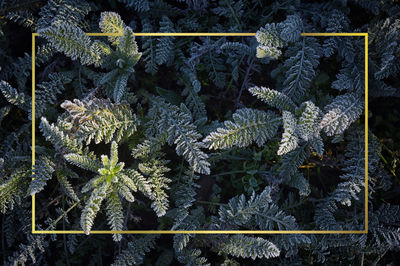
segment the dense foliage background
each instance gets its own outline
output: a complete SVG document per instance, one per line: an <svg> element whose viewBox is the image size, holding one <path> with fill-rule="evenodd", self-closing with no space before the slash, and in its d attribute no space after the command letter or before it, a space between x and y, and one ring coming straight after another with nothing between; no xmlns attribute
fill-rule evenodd
<svg viewBox="0 0 400 266"><path fill-rule="evenodd" d="M400 4L398 0L278 1L137 0L101 1L55 0L48 1L22 0L18 1L0 1L0 124L0 151L1 263L5 265L31 264L40 265L181 265L397 265L399 260L400 230L399 144L400 48ZM368 32L369 36L369 196L369 234L291 235L198 235L194 234L158 235L103 235L89 234L94 230L364 230L364 147L364 37L301 37L300 32ZM36 39L36 163L33 176L31 162L32 126L31 85L31 32L38 32ZM133 32L257 32L256 37L135 37ZM87 234L41 235L31 233L31 195L36 195L36 230L82 230ZM117 33L111 37L86 37L85 32Z"/></svg>

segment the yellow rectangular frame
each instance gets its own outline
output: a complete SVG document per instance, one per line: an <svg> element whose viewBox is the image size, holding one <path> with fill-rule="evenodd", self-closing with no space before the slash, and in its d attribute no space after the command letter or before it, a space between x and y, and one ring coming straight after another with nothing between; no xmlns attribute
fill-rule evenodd
<svg viewBox="0 0 400 266"><path fill-rule="evenodd" d="M368 232L368 33L302 33L301 36L336 36L365 37L365 191L364 201L365 207L364 211L365 215L365 226L364 230L291 230L287 231L271 230L188 230L190 231L182 230L127 230L123 231L101 230L92 230L90 234L367 234ZM32 173L34 173L35 165L35 37L40 35L37 33L32 33ZM255 36L257 33L134 33L135 36ZM63 230L36 230L35 223L35 195L32 195L32 234L84 234L84 231L78 230L65 231ZM122 36L122 33L85 33L89 36Z"/></svg>

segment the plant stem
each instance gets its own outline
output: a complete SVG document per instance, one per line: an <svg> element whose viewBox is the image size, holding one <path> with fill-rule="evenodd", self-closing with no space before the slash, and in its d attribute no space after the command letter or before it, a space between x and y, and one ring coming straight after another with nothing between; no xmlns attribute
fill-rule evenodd
<svg viewBox="0 0 400 266"><path fill-rule="evenodd" d="M228 204L219 203L207 201L196 201L197 203L204 204L219 206L228 206Z"/></svg>
<svg viewBox="0 0 400 266"><path fill-rule="evenodd" d="M66 262L68 266L70 265L69 260L67 248L66 241L66 236L67 235L63 234L63 237L64 251L66 259ZM65 219L63 219L63 230L65 230ZM65 199L63 199L63 208L64 210L65 203Z"/></svg>
<svg viewBox="0 0 400 266"><path fill-rule="evenodd" d="M253 57L250 62L246 70L245 76L242 83L241 88L235 102L235 106L238 106L240 99L244 89L245 89L245 86L248 82L251 74L250 73L251 69L252 70L255 58Z"/></svg>
<svg viewBox="0 0 400 266"><path fill-rule="evenodd" d="M250 170L235 170L237 171L224 172L212 175L212 176L216 176L227 175L241 173L248 173L246 172ZM266 173L267 173L267 171L260 170L255 173L261 174Z"/></svg>
<svg viewBox="0 0 400 266"><path fill-rule="evenodd" d="M235 11L232 7L229 1L230 0L225 0L225 1L229 8L231 12L234 19L238 25L239 26L239 30L243 29L242 28L242 26L237 16Z"/></svg>
<svg viewBox="0 0 400 266"><path fill-rule="evenodd" d="M52 225L53 226L55 227L56 224L64 217L74 208L80 203L80 199L79 201L75 202L72 206L55 220L51 225L51 226L49 226L47 230L49 230Z"/></svg>

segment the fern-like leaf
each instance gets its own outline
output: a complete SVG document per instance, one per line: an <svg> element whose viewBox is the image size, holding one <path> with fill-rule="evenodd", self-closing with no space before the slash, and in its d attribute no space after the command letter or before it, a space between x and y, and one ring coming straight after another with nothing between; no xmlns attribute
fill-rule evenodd
<svg viewBox="0 0 400 266"><path fill-rule="evenodd" d="M128 137L135 132L139 123L135 114L132 114L131 109L127 104L114 104L107 100L94 98L96 99L81 101L75 98L74 102L66 101L60 105L69 112L73 125L78 128L74 135L80 140L85 140L88 145L94 138L95 144L100 143L103 139L107 144L113 139L120 141L122 137Z"/></svg>
<svg viewBox="0 0 400 266"><path fill-rule="evenodd" d="M319 125L320 129L323 129L328 136L338 135L344 132L361 114L363 110L363 103L360 98L350 93L345 94L337 96L330 104L326 106L326 112L321 121Z"/></svg>
<svg viewBox="0 0 400 266"><path fill-rule="evenodd" d="M119 2L124 3L127 7L131 8L135 8L133 9L138 12L142 12L149 11L150 9L150 4L148 0L118 0Z"/></svg>
<svg viewBox="0 0 400 266"><path fill-rule="evenodd" d="M192 122L192 118L188 113L183 111L177 107L169 104L159 98L155 98L152 102L152 107L149 111L150 116L156 124L158 135L161 135L167 132L167 142L170 144L176 144L176 151L178 155L183 155L188 162L198 173L209 174L210 170L209 168L210 164L207 160L208 156L200 149L204 147L203 143L197 141L201 136L196 130L195 126Z"/></svg>
<svg viewBox="0 0 400 266"><path fill-rule="evenodd" d="M31 101L28 96L23 93L19 92L7 82L5 81L0 81L0 89L7 101L10 103L20 107L23 109L28 110L29 108L27 103Z"/></svg>
<svg viewBox="0 0 400 266"><path fill-rule="evenodd" d="M64 157L66 160L72 164L87 170L97 173L99 168L100 168L100 164L97 160L93 160L93 159L88 157L73 153L68 153L70 154L65 154Z"/></svg>
<svg viewBox="0 0 400 266"><path fill-rule="evenodd" d="M169 37L161 37L157 39L156 52L156 61L158 65L164 64L165 63L170 62L173 57L174 53L173 54L174 42L175 37L171 37L167 36ZM168 17L164 16L163 16L161 21L160 22L160 32L175 32L173 23L171 21Z"/></svg>
<svg viewBox="0 0 400 266"><path fill-rule="evenodd" d="M100 19L99 26L102 32L105 33L121 34L121 36L108 36L109 41L114 45L118 45L121 37L124 31L125 25L120 16L120 15L114 12L102 12L100 16Z"/></svg>
<svg viewBox="0 0 400 266"><path fill-rule="evenodd" d="M280 256L280 251L276 245L269 241L265 239L258 237L257 238L253 237L246 236L240 235L231 236L227 242L222 245L221 251L230 255L237 257L247 258L251 258L254 260L257 258L266 258L266 259Z"/></svg>
<svg viewBox="0 0 400 266"><path fill-rule="evenodd" d="M94 223L94 220L100 208L102 201L106 198L107 194L108 187L109 187L107 183L106 183L101 186L93 190L89 198L86 203L85 207L82 211L80 223L86 235L87 234L88 235Z"/></svg>
<svg viewBox="0 0 400 266"><path fill-rule="evenodd" d="M135 180L137 183L140 190L144 191L145 195L149 197L153 201L151 206L158 216L164 216L169 205L168 195L166 194L165 190L169 189L168 185L171 181L169 178L165 177L165 173L171 170L165 166L166 162L167 161L163 161L154 159L148 162L139 164L139 170L149 177L146 183L137 176ZM150 193L149 188L152 188Z"/></svg>
<svg viewBox="0 0 400 266"><path fill-rule="evenodd" d="M293 114L287 111L283 111L282 115L284 131L279 148L277 153L278 155L282 155L287 153L297 148L299 139L295 130L297 125L296 119L293 115Z"/></svg>
<svg viewBox="0 0 400 266"><path fill-rule="evenodd" d="M35 171L33 177L34 178L31 182L29 188L29 195L33 195L43 190L45 185L47 184L47 181L51 179L53 174L55 171L55 163L51 161L48 157L41 157L38 164L35 167Z"/></svg>
<svg viewBox="0 0 400 266"><path fill-rule="evenodd" d="M287 53L290 58L285 61L284 67L288 69L286 73L286 78L283 84L283 92L291 98L295 102L300 102L302 99L306 91L310 86L312 81L315 76L315 71L314 69L318 66L319 62L320 45L315 38L303 37L302 41L297 43L297 45L290 47Z"/></svg>
<svg viewBox="0 0 400 266"><path fill-rule="evenodd" d="M276 59L283 53L278 49L284 47L284 41L280 38L278 30L276 24L272 23L265 26L259 29L256 33L256 38L258 43L256 56L259 58L262 58L267 56L273 59Z"/></svg>
<svg viewBox="0 0 400 266"><path fill-rule="evenodd" d="M93 64L97 66L101 65L103 57L103 51L99 42L92 42L89 36L86 35L81 29L68 23L64 23L59 25L55 25L39 30L38 32L40 36L44 36L48 41L50 41L54 48L70 57L74 60L79 59L83 65L89 65Z"/></svg>
<svg viewBox="0 0 400 266"><path fill-rule="evenodd" d="M117 258L112 265L114 266L133 265L142 264L145 254L155 247L155 241L158 236L156 235L147 235L141 238L136 238L132 241L128 242L126 249L122 251L120 255Z"/></svg>
<svg viewBox="0 0 400 266"><path fill-rule="evenodd" d="M300 16L296 14L297 15L291 15L287 16L286 20L280 23L279 24L279 35L281 39L287 42L294 42L298 41L300 37L303 30L303 24L302 20Z"/></svg>
<svg viewBox="0 0 400 266"><path fill-rule="evenodd" d="M248 89L251 94L269 105L278 109L283 110L294 112L296 106L290 98L284 94L275 90L270 89L265 87L259 87L255 86Z"/></svg>
<svg viewBox="0 0 400 266"><path fill-rule="evenodd" d="M297 132L299 136L300 137L304 140L307 141L313 138L317 135L319 134L318 129L318 125L320 121L321 117L321 112L319 108L312 102L311 101L307 101L302 103L300 107L296 110L297 113L301 113L301 114L298 120Z"/></svg>
<svg viewBox="0 0 400 266"><path fill-rule="evenodd" d="M117 231L121 231L123 228L123 224L124 218L122 204L117 193L116 192L112 192L107 195L106 200L106 206L108 222L112 230ZM122 238L121 234L113 234L113 240L119 242Z"/></svg>
<svg viewBox="0 0 400 266"><path fill-rule="evenodd" d="M262 146L265 142L276 134L278 126L280 125L280 120L274 113L245 108L237 110L233 117L233 122L227 120L224 124L225 128L218 128L216 132L213 132L203 140L210 149L226 149L234 146L243 147L250 146L254 141L258 146Z"/></svg>

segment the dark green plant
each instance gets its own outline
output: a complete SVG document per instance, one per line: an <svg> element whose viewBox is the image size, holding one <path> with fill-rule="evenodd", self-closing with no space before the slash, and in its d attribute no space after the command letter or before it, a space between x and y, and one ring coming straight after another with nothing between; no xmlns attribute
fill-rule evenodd
<svg viewBox="0 0 400 266"><path fill-rule="evenodd" d="M400 10L395 0L371 1L273 1L165 1L159 0L101 1L52 0L47 1L0 1L0 124L0 161L1 263L5 265L31 264L36 265L112 264L117 265L309 265L358 264L365 265L396 264L400 245L399 174L398 168L400 136L395 128L399 92L400 52ZM142 235L116 234L112 236L89 234L94 230L364 230L365 159L364 100L364 39L360 37L304 37L301 32L369 32L369 84L368 199L369 215L368 234L276 234L264 235L208 234ZM256 37L135 37L136 32L256 32ZM31 170L32 118L30 32L36 32L35 124L36 164ZM36 230L84 230L82 235L44 235L31 233L31 195L36 197ZM117 35L105 37L87 36L86 32L112 33Z"/></svg>

